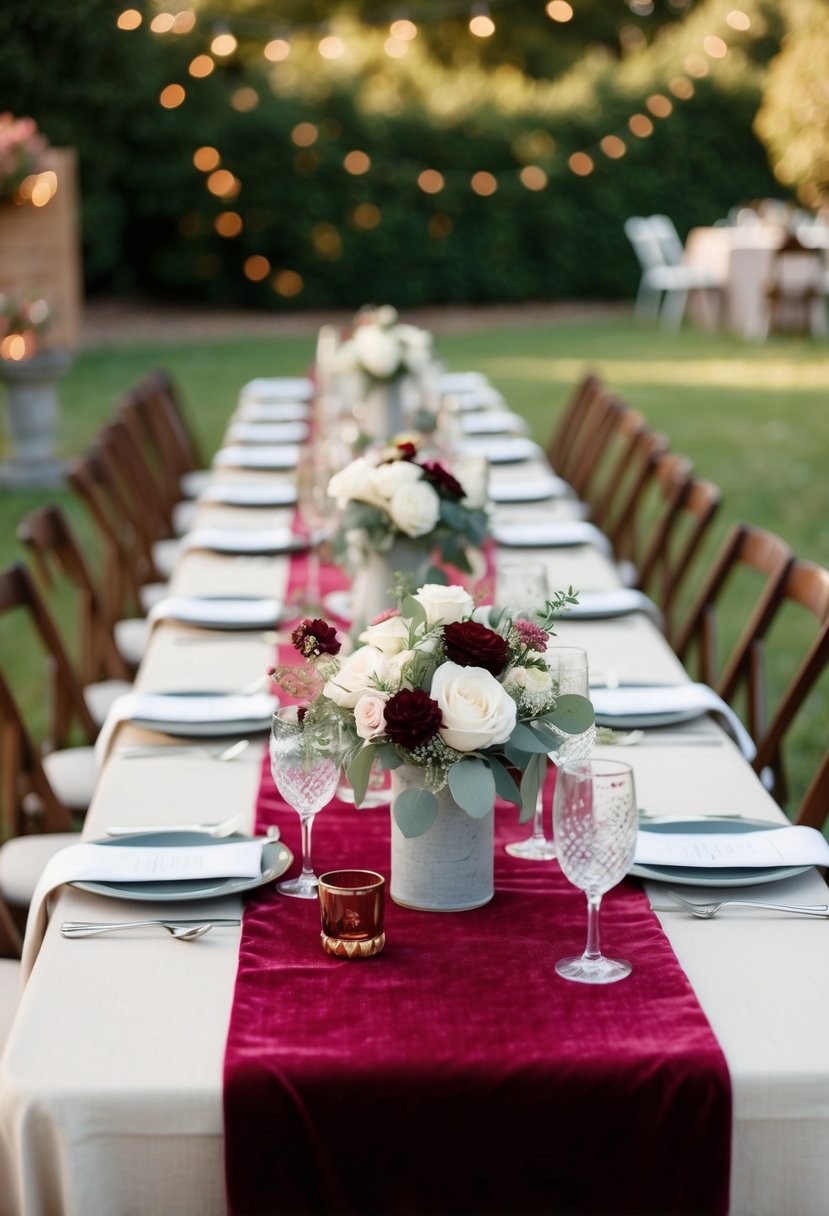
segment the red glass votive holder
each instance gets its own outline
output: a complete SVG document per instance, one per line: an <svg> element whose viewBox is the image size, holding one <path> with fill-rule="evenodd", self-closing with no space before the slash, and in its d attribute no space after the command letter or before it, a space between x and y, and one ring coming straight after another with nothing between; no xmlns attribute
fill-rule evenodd
<svg viewBox="0 0 829 1216"><path fill-rule="evenodd" d="M318 889L320 902L323 950L340 959L361 959L375 956L381 952L385 944L384 923L385 879L381 874L367 870L343 869L328 872L320 876Z"/></svg>

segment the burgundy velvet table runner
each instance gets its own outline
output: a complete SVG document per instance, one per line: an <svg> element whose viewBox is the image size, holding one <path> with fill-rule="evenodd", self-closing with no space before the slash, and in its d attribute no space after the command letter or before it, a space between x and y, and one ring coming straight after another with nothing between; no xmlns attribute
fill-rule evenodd
<svg viewBox="0 0 829 1216"><path fill-rule="evenodd" d="M522 862L505 854L504 844L527 833L513 806L496 808L495 898L483 909L451 914L417 912L386 901L386 950L373 960L341 961L322 953L317 903L280 896L272 887L255 893L246 907L224 1070L224 1102L228 1211L234 1216L320 1212L389 1214L406 1213L725 1213L728 1208L732 1093L726 1063L698 1001L638 883L628 880L604 897L602 915L603 947L632 961L632 976L618 984L594 987L564 981L553 972L556 958L583 949L586 925L585 896L565 880L557 863ZM316 818L313 843L315 870L354 866L389 874L389 808L358 809L336 801ZM266 759L257 804L257 829L276 822L299 863L299 818L276 793Z"/></svg>

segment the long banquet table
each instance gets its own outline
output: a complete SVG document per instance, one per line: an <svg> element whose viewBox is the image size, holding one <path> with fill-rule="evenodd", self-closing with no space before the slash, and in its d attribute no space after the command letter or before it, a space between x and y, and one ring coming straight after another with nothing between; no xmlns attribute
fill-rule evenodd
<svg viewBox="0 0 829 1216"><path fill-rule="evenodd" d="M149 933L72 943L57 932L60 920L128 919L182 912L182 906L119 902L66 887L59 895L0 1065L0 1209L4 1216L117 1216L121 1213L220 1213L225 1211L222 1075L240 937L237 927L218 928L191 947ZM823 1216L829 1202L829 1047L822 1011L829 1008L829 954L823 946L826 923L765 913L734 914L706 923L676 911L659 912L659 919L726 1056L734 1094L730 1211L737 1216ZM147 732L125 723L116 738L83 831L86 839L101 838L110 824L217 821L236 811L248 812L251 829L265 743L261 739L230 764L182 753L140 762L118 755L122 744L151 740ZM599 747L596 753L631 761L640 802L649 812L693 816L734 814L778 822L782 815L729 738L710 722L700 735L698 722L693 730L674 729L662 739L648 735L633 748ZM137 681L140 690L239 689L260 676L273 658L273 641L257 633L219 636L163 621L156 626ZM588 649L592 671L623 681L676 681L688 678L652 620L642 613L605 621L560 621L558 640ZM281 595L287 585L289 558L226 557L185 549L174 573L171 593ZM533 550L547 565L552 587L606 588L619 586L618 570L597 548ZM199 509L198 523L254 528L290 522L290 512L205 506ZM775 884L774 897L791 902L825 902L827 893L820 875L813 871ZM187 916L241 916L242 900L231 898L187 906ZM327 854L323 811L315 835L316 870L360 861ZM498 508L503 519L544 515L544 506ZM223 472L228 477L290 480L291 475ZM657 883L645 888L660 909L669 902ZM492 478L516 477L516 466L493 466ZM298 853L298 827L282 834ZM307 950L320 950L312 932Z"/></svg>

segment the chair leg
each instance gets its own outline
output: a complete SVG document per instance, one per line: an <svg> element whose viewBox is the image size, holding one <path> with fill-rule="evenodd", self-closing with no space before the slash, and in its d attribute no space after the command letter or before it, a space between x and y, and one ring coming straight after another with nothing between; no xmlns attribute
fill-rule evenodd
<svg viewBox="0 0 829 1216"><path fill-rule="evenodd" d="M640 282L635 304L634 315L637 320L655 322L659 314L661 292L650 285L644 276Z"/></svg>
<svg viewBox="0 0 829 1216"><path fill-rule="evenodd" d="M687 290L674 290L665 294L660 314L660 323L663 328L672 332L678 332L681 326L688 294Z"/></svg>

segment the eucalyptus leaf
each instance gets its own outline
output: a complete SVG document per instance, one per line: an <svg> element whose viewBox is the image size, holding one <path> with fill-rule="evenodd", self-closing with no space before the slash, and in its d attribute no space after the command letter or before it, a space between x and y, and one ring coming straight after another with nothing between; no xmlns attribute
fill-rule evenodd
<svg viewBox="0 0 829 1216"><path fill-rule="evenodd" d="M539 793L542 786L547 766L546 757L536 753L532 757L525 770L521 782L521 811L519 817L519 823L528 822L534 815Z"/></svg>
<svg viewBox="0 0 829 1216"><path fill-rule="evenodd" d="M557 700L555 708L540 719L541 722L548 721L567 734L578 735L587 731L594 722L594 713L592 703L586 698L577 694L562 694Z"/></svg>
<svg viewBox="0 0 829 1216"><path fill-rule="evenodd" d="M489 763L498 796L507 801L520 805L521 799L519 787L509 770L496 757L489 757Z"/></svg>
<svg viewBox="0 0 829 1216"><path fill-rule="evenodd" d="M451 766L448 771L448 785L454 799L471 818L483 819L494 807L496 787L494 778L488 764L482 759L475 757L467 757Z"/></svg>
<svg viewBox="0 0 829 1216"><path fill-rule="evenodd" d="M422 788L413 787L403 790L393 801L393 815L400 830L406 838L414 838L426 832L436 820L438 813L438 801L434 794Z"/></svg>
<svg viewBox="0 0 829 1216"><path fill-rule="evenodd" d="M376 753L378 761L383 769L388 770L396 769L402 765L403 761L392 744L388 743L383 743L375 746Z"/></svg>
<svg viewBox="0 0 829 1216"><path fill-rule="evenodd" d="M387 515L378 508L368 503L352 500L347 503L343 511L341 522L342 529L346 531L362 529L371 534L385 526L387 522Z"/></svg>
<svg viewBox="0 0 829 1216"><path fill-rule="evenodd" d="M411 620L415 627L426 624L427 618L426 612L422 604L411 595L404 598L401 606L401 610L404 617Z"/></svg>
<svg viewBox="0 0 829 1216"><path fill-rule="evenodd" d="M346 776L353 789L355 805L359 806L365 798L369 779L371 774L372 763L375 757L376 751L374 747L369 746L361 748L346 769Z"/></svg>
<svg viewBox="0 0 829 1216"><path fill-rule="evenodd" d="M529 724L518 722L513 730L510 740L512 746L526 753L545 753L551 749L551 743L549 737L544 738L539 730L535 730Z"/></svg>

